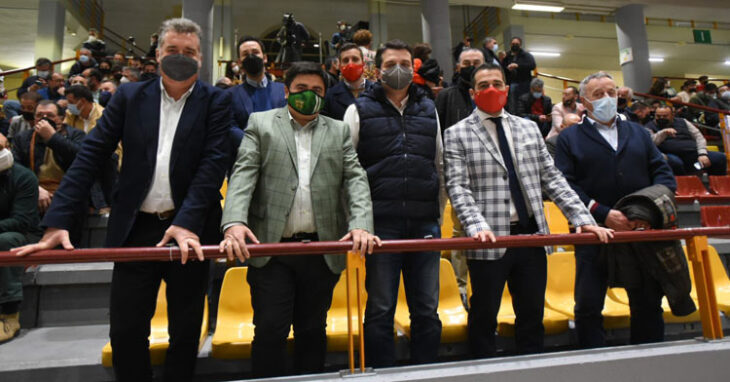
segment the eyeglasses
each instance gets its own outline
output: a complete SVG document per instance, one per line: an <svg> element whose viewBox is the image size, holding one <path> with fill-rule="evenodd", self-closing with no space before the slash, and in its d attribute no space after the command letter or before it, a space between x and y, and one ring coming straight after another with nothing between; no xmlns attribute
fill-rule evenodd
<svg viewBox="0 0 730 382"><path fill-rule="evenodd" d="M44 113L36 113L35 116L35 118L39 119L46 118L52 119L57 117L57 115L56 114Z"/></svg>

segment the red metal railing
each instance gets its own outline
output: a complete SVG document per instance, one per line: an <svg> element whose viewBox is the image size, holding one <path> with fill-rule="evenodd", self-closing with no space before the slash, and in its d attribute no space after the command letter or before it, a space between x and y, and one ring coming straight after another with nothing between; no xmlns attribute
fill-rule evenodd
<svg viewBox="0 0 730 382"><path fill-rule="evenodd" d="M616 232L612 243L645 242L685 239L687 243L687 254L693 265L692 270L694 277L704 337L708 340L721 339L723 335L710 263L707 236L730 238L730 226L726 227ZM252 257L265 256L347 253L346 277L347 281L347 309L349 318L357 315L358 346L356 351L354 330L352 319L348 319L348 350L350 374L355 374L355 351L359 353L359 372L365 372L363 324L363 313L365 270L365 258L353 252L346 252L352 248L352 242L331 242L259 244L248 245ZM387 240L374 252L390 252L433 251L448 249L459 249L529 247L564 245L601 244L596 236L589 233L578 234L501 236L494 243L488 242L484 243L471 238L400 240ZM177 247L151 248L124 248L57 250L41 251L21 258L10 252L0 252L0 266L34 264L109 261L175 261L181 257ZM218 258L226 256L218 252L218 246L203 246L204 253L207 258ZM349 286L354 281L354 287Z"/></svg>

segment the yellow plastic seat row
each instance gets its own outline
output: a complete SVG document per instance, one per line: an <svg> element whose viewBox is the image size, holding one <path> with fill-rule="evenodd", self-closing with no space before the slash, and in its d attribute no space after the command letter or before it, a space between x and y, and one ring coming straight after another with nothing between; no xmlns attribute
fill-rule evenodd
<svg viewBox="0 0 730 382"><path fill-rule="evenodd" d="M718 307L726 316L730 316L730 279L718 254L717 250L714 247L710 246L708 252L712 275L715 286L715 291ZM697 292L695 287L695 283L692 263L688 261L690 269L690 275L693 287L691 293L692 298L697 302Z"/></svg>
<svg viewBox="0 0 730 382"><path fill-rule="evenodd" d="M152 365L160 365L164 363L169 343L168 323L166 293L166 284L162 280L158 293L155 313L151 321L151 327L149 339L150 345L150 359ZM206 295L204 305L204 309L198 350L202 349L208 334L208 304ZM102 366L107 367L112 367L112 348L109 341L102 349Z"/></svg>
<svg viewBox="0 0 730 382"><path fill-rule="evenodd" d="M575 260L573 252L558 252L548 256L547 286L545 299L546 307L568 316L571 320L575 320L574 310L575 304L574 295L575 273ZM626 328L630 326L630 316L629 307L606 296L603 312L604 322L604 328L611 329Z"/></svg>

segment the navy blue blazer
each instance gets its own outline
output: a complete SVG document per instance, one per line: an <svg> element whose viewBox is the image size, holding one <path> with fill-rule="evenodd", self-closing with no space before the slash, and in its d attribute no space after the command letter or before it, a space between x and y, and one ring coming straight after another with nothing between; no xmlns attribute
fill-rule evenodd
<svg viewBox="0 0 730 382"><path fill-rule="evenodd" d="M347 108L355 102L355 98L345 83L341 81L327 91L325 98L325 104L321 114L342 121ZM371 88L373 83L367 80L365 82L365 90Z"/></svg>
<svg viewBox="0 0 730 382"><path fill-rule="evenodd" d="M249 85L245 82L242 84L234 87L228 90L232 95L231 105L232 109L232 119L233 117L232 127L236 127L245 131L250 114L255 112L253 103L246 89ZM286 105L286 101L284 88L284 84L272 80L268 78L267 90L269 91L269 97L271 101L271 109L279 108Z"/></svg>
<svg viewBox="0 0 730 382"><path fill-rule="evenodd" d="M618 139L618 146L615 152L588 119L584 118L583 123L572 126L561 132L558 138L554 162L587 207L592 199L598 204L591 211L597 222L603 223L610 210L622 197L654 184L663 184L672 190L676 190L676 182L670 168L657 148L652 141L647 130L634 122L617 119Z"/></svg>
<svg viewBox="0 0 730 382"><path fill-rule="evenodd" d="M72 226L74 206L86 200L100 164L110 157L121 141L125 153L117 185L112 196L112 209L108 224L106 245L112 247L124 246L141 205L148 193L154 175L158 142L161 95L160 79L122 85L112 98L96 126L87 136L75 160L65 175L42 222L42 226L68 229ZM229 160L229 151L226 147L230 124L230 94L197 80L195 86L184 106L173 141L170 163L170 185L176 213L171 224L183 227L195 233L208 245L218 241L221 210L219 192Z"/></svg>

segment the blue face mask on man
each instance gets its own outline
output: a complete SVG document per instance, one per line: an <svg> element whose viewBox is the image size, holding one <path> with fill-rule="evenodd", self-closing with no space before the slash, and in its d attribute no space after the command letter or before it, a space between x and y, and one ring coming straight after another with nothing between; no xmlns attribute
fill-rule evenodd
<svg viewBox="0 0 730 382"><path fill-rule="evenodd" d="M587 101L592 105L593 111L589 113L591 113L591 117L595 120L601 123L606 124L610 123L612 119L616 116L617 112L617 97L612 97L607 95L602 98L591 101Z"/></svg>
<svg viewBox="0 0 730 382"><path fill-rule="evenodd" d="M532 96L533 98L538 99L542 97L542 92L532 92Z"/></svg>

